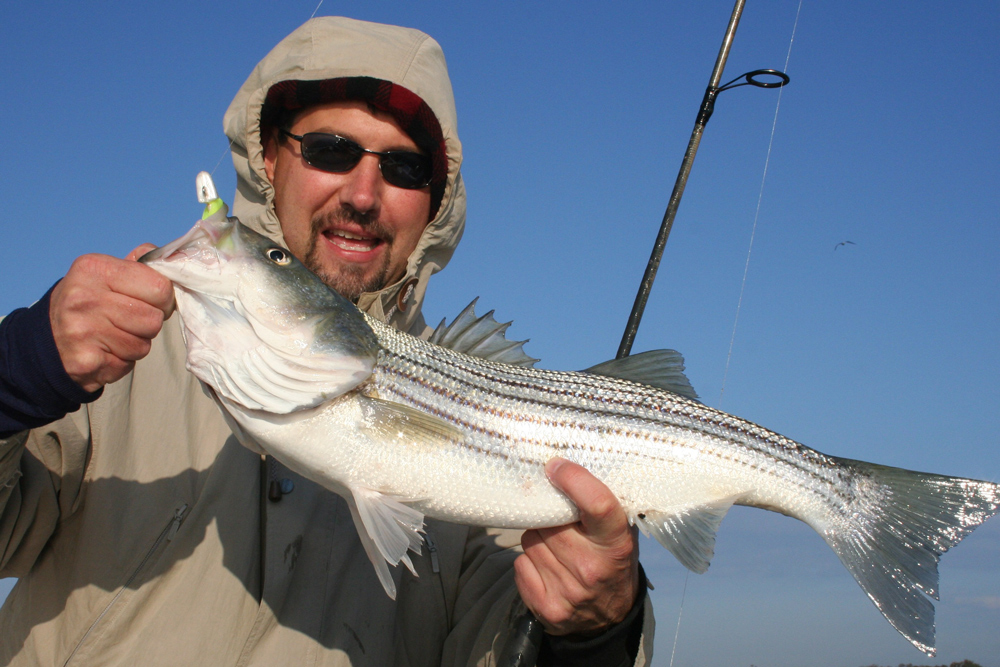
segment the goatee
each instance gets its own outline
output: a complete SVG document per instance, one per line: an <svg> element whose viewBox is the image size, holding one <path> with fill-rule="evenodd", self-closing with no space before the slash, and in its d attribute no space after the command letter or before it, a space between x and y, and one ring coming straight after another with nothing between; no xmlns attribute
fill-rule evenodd
<svg viewBox="0 0 1000 667"><path fill-rule="evenodd" d="M386 244L391 244L393 240L393 233L384 227L371 215L358 212L348 207L343 207L336 211L312 219L310 241L302 263L327 285L356 304L362 293L378 291L386 286L389 275L390 253L382 252L379 266L342 265L332 272L322 265L318 246L319 238L323 230L342 222L349 222L361 226L365 231Z"/></svg>

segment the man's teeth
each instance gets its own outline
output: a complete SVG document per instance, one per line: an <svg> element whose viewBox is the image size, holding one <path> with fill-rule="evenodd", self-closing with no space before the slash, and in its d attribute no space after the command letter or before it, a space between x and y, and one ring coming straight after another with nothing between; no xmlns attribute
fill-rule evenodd
<svg viewBox="0 0 1000 667"><path fill-rule="evenodd" d="M380 241L375 238L365 237L341 230L337 230L328 234L328 239L334 244L343 249L358 252L364 252L372 250Z"/></svg>

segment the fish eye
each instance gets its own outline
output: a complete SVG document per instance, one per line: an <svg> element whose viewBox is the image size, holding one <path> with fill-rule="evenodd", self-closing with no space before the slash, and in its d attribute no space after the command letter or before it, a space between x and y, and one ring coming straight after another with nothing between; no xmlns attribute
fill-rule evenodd
<svg viewBox="0 0 1000 667"><path fill-rule="evenodd" d="M273 262L279 265L288 265L291 261L291 257L289 253L283 249L278 247L269 248L265 253L266 257Z"/></svg>

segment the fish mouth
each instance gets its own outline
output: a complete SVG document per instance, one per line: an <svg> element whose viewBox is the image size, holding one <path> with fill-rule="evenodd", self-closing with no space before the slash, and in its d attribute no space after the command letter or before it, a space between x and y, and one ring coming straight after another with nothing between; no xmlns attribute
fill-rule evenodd
<svg viewBox="0 0 1000 667"><path fill-rule="evenodd" d="M181 237L161 247L152 250L139 258L140 262L148 264L154 262L158 263L195 262L202 267L218 270L223 258L220 255L220 246L233 229L233 223L229 221L210 221L202 220Z"/></svg>
<svg viewBox="0 0 1000 667"><path fill-rule="evenodd" d="M223 297L232 292L232 286L223 278L226 265L239 254L238 240L233 232L235 225L231 220L213 221L202 220L181 237L144 255L139 261L150 266L172 281L175 287L187 291Z"/></svg>

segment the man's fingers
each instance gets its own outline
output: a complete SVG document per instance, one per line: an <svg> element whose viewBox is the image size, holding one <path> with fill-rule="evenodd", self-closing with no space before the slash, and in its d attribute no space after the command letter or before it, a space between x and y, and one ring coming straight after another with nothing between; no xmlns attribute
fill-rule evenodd
<svg viewBox="0 0 1000 667"><path fill-rule="evenodd" d="M522 537L522 548L525 554L531 561L542 576L548 587L552 585L551 578L569 579L574 577L574 573L560 560L556 553L562 550L573 549L579 537L572 534L574 529L570 526L563 526L553 529L527 530Z"/></svg>
<svg viewBox="0 0 1000 667"><path fill-rule="evenodd" d="M159 330L159 324L155 329L149 325L143 333L134 333L119 326L112 320L108 321L111 326L104 331L100 339L108 353L121 360L129 362L138 360L146 356L151 348L152 340L155 336L155 332ZM127 324L136 329L140 328L134 319ZM150 310L162 317L162 313L154 308ZM152 335L147 334L151 330L155 331Z"/></svg>
<svg viewBox="0 0 1000 667"><path fill-rule="evenodd" d="M521 539L524 553L515 563L515 579L524 602L537 616L549 634L595 634L624 619L635 602L638 591L638 555L635 535L617 498L603 483L581 466L562 459L554 459L545 466L548 477L579 509L579 521L564 526L526 531Z"/></svg>
<svg viewBox="0 0 1000 667"><path fill-rule="evenodd" d="M114 294L108 306L108 319L114 327L132 336L148 340L154 338L159 332L162 327L165 315L162 309L138 299L118 294Z"/></svg>
<svg viewBox="0 0 1000 667"><path fill-rule="evenodd" d="M175 304L172 287L172 283L164 278L165 282L157 280L157 289L154 300L149 302L156 306L163 312L165 317L169 317L174 310ZM150 251L157 249L157 246L151 243L144 243L131 251L126 257L126 261L136 261ZM166 293L163 292L165 287Z"/></svg>
<svg viewBox="0 0 1000 667"><path fill-rule="evenodd" d="M614 538L619 536L622 526L627 523L627 518L617 498L605 485L582 466L560 458L556 458L549 461L545 468L551 482L559 489L564 492L577 507L580 514L579 520L585 532L598 542L605 538Z"/></svg>
<svg viewBox="0 0 1000 667"><path fill-rule="evenodd" d="M95 391L107 384L114 382L128 374L133 369L135 362L131 360L125 360L111 353L105 353L92 363L95 370L88 375L89 380L80 384L87 391Z"/></svg>
<svg viewBox="0 0 1000 667"><path fill-rule="evenodd" d="M514 566L516 583L522 599L529 608L534 608L537 601L545 599L545 584L537 568L527 555L522 554L515 561Z"/></svg>
<svg viewBox="0 0 1000 667"><path fill-rule="evenodd" d="M547 633L554 635L568 634L566 624L577 615L576 602L586 599L586 593L565 567L552 553L537 534L538 531L526 531L525 535L528 539L522 538L522 545L526 551L514 563L516 584L523 601L542 623Z"/></svg>
<svg viewBox="0 0 1000 667"><path fill-rule="evenodd" d="M173 287L171 281L156 271L145 265L132 261L124 261L118 260L104 267L104 278L108 287L114 292L138 299L157 308L167 316L173 311Z"/></svg>
<svg viewBox="0 0 1000 667"><path fill-rule="evenodd" d="M157 248L154 244L148 243L144 243L131 251L125 258L128 261L135 261L147 253Z"/></svg>
<svg viewBox="0 0 1000 667"><path fill-rule="evenodd" d="M127 374L135 361L149 354L152 339L159 333L165 319L173 310L173 291L171 282L153 269L137 262L95 254L82 256L75 261L64 279L58 283L51 295L49 316L54 340L65 370L84 389L92 391ZM142 253L146 246L141 246L130 253L130 257Z"/></svg>
<svg viewBox="0 0 1000 667"><path fill-rule="evenodd" d="M75 260L63 282L78 288L99 290L107 290L138 299L158 308L166 314L172 311L173 293L172 284L168 279L146 265L105 255L92 254L81 256Z"/></svg>

